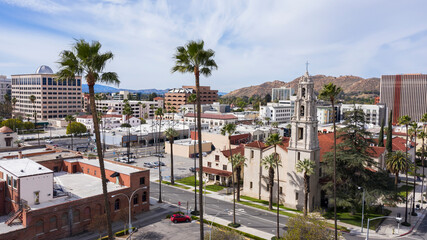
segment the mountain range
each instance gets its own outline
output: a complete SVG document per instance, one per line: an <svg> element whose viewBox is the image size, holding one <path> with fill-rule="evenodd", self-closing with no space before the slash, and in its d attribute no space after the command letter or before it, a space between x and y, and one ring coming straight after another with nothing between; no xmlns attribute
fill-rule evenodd
<svg viewBox="0 0 427 240"><path fill-rule="evenodd" d="M337 77L332 76L318 75L313 75L315 76L310 76L314 83L314 88L315 92L319 92L325 84L331 82L343 89L344 93L360 93L368 91L379 91L380 85L380 78L363 78L356 76L349 75ZM235 97L252 96L256 94L260 96L264 96L271 93L272 88L289 87L295 89L297 88L300 77L298 77L290 82L286 82L275 80L270 82L266 82L261 84L242 88L232 91L223 97Z"/></svg>

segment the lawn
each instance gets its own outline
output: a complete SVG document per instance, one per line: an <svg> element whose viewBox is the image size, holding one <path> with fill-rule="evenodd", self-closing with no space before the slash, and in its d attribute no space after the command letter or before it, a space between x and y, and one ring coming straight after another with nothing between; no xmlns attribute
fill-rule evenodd
<svg viewBox="0 0 427 240"><path fill-rule="evenodd" d="M206 192L208 191L203 190L203 193L206 194L211 194L211 192ZM197 188L196 190L197 194L199 191ZM194 193L194 190L193 191Z"/></svg>
<svg viewBox="0 0 427 240"><path fill-rule="evenodd" d="M406 198L406 189L408 189L408 193L411 193L413 189L413 185L403 185L399 187L398 188L398 193L399 197L404 198Z"/></svg>
<svg viewBox="0 0 427 240"><path fill-rule="evenodd" d="M194 186L195 178L194 176L189 176L191 177L188 177L177 180L175 181L186 185L193 186ZM197 187L199 185L199 181L197 181L196 183Z"/></svg>
<svg viewBox="0 0 427 240"><path fill-rule="evenodd" d="M265 200L262 200L246 196L241 196L241 199L243 199L254 202L260 203L268 206L269 205L269 201ZM300 213L302 213L303 212L295 209L294 209L282 206L284 205L282 204L279 205L280 208L285 210L292 211ZM275 203L273 203L273 206L275 207L278 205Z"/></svg>
<svg viewBox="0 0 427 240"><path fill-rule="evenodd" d="M277 213L277 211L276 209L270 210L268 208L268 206L264 206L257 204L249 202L242 201L238 203L253 207L264 210L272 212L273 213ZM296 214L291 214L291 213L279 210L279 214L284 215L290 217L292 217Z"/></svg>
<svg viewBox="0 0 427 240"><path fill-rule="evenodd" d="M206 190L213 191L213 192L217 192L224 189L225 187L226 189L226 187L218 185L207 185L206 188Z"/></svg>
<svg viewBox="0 0 427 240"><path fill-rule="evenodd" d="M361 222L361 218L362 214L360 212L352 215L350 212L337 212L337 219L341 222L357 226L360 226ZM368 213L365 213L364 222L364 227L367 227L367 220L368 218L372 218L384 216L388 216L391 212L388 210L384 210L385 214ZM370 221L370 227L371 231L376 229L378 224L384 220L385 219L378 219L376 220ZM322 215L324 216L324 217L328 219L333 219L333 211L330 211Z"/></svg>
<svg viewBox="0 0 427 240"><path fill-rule="evenodd" d="M179 184L172 185L171 182L167 181L162 181L162 183L167 185L176 187L184 189L190 189L190 187L183 186ZM159 182L159 180L156 180L156 182Z"/></svg>

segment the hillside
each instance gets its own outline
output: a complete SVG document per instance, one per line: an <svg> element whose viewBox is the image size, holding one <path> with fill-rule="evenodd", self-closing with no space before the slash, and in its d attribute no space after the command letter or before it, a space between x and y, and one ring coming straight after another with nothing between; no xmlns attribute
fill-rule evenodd
<svg viewBox="0 0 427 240"><path fill-rule="evenodd" d="M321 75L310 76L314 82L314 87L316 92L319 92L323 85L332 82L343 89L345 93L354 93L366 91L379 91L380 79L378 78L369 78L365 79L360 77L350 75L337 77ZM242 88L232 91L223 97L235 97L252 96L256 94L264 97L267 93L271 95L271 89L280 87L284 86L289 87L296 89L300 76L292 81L287 83L282 81L277 80L270 82L266 82L260 85L251 86Z"/></svg>
<svg viewBox="0 0 427 240"><path fill-rule="evenodd" d="M96 84L95 87L95 93L113 93L121 91L128 91L134 93L141 93L146 94L155 93L161 95L162 95L169 90L165 89L166 90L151 89L143 89L139 90L125 89L120 89L112 87L99 84ZM87 93L89 92L87 84L82 84L82 92L86 92Z"/></svg>

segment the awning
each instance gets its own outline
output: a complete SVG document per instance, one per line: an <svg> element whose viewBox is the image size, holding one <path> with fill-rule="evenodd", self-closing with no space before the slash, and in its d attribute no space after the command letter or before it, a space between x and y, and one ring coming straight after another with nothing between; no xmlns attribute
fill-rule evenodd
<svg viewBox="0 0 427 240"><path fill-rule="evenodd" d="M111 177L115 177L120 176L120 173L116 172L115 172L111 175L109 176Z"/></svg>

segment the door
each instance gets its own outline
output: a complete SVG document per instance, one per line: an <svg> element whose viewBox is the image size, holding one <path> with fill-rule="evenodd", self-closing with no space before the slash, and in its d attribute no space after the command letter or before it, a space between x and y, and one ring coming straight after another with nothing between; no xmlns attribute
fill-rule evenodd
<svg viewBox="0 0 427 240"><path fill-rule="evenodd" d="M72 168L72 173L76 173L77 171L77 165L73 165Z"/></svg>

